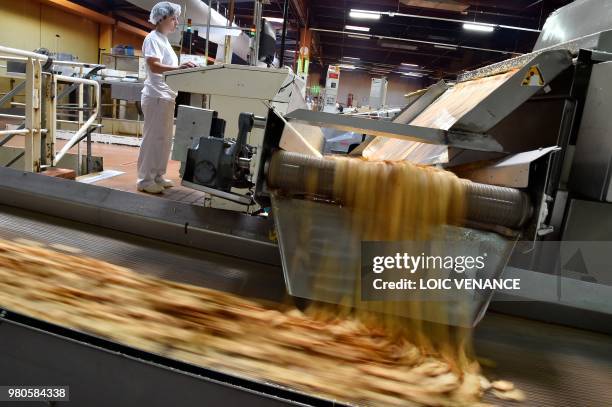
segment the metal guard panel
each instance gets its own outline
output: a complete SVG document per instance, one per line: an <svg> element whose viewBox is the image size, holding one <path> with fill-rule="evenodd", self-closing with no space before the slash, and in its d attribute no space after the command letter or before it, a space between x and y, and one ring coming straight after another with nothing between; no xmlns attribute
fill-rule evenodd
<svg viewBox="0 0 612 407"><path fill-rule="evenodd" d="M443 129L390 122L388 121L378 120L320 112L315 112L303 109L298 109L284 116L288 119L320 127L333 128L349 132L361 133L369 135L393 139L406 142L417 142L436 145L446 145L457 148L499 152L503 151L502 146L489 135L483 133L474 133L469 135L464 131L447 131Z"/></svg>
<svg viewBox="0 0 612 407"><path fill-rule="evenodd" d="M546 86L561 73L572 65L572 54L566 50L552 50L543 52L531 60L494 90L471 110L465 114L452 126L451 130L455 130L479 133L486 133L507 116ZM541 73L542 83L536 86L524 85L524 81L533 69L537 69Z"/></svg>
<svg viewBox="0 0 612 407"><path fill-rule="evenodd" d="M535 51L548 48L580 38L610 29L612 17L612 3L608 0L577 0L557 10L548 17L540 35L534 47Z"/></svg>
<svg viewBox="0 0 612 407"><path fill-rule="evenodd" d="M431 86L413 103L405 107L391 122L398 123L407 124L411 122L429 106L433 103L450 87L442 80Z"/></svg>
<svg viewBox="0 0 612 407"><path fill-rule="evenodd" d="M404 140L417 141L432 144L446 144L445 132L441 130L429 128L396 123L385 121L321 112L315 112L304 109L298 109L291 112L284 116L291 121L296 121L311 125L359 133L365 133L369 135L396 138Z"/></svg>

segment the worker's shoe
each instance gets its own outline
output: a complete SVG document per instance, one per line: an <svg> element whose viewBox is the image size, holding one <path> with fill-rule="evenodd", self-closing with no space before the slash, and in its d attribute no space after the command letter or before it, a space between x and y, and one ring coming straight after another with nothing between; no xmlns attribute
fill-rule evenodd
<svg viewBox="0 0 612 407"><path fill-rule="evenodd" d="M138 191L153 194L159 194L163 192L164 191L164 187L156 183L153 183L153 184L145 186L146 187L138 187Z"/></svg>
<svg viewBox="0 0 612 407"><path fill-rule="evenodd" d="M155 180L155 182L156 184L161 186L164 188L170 188L174 187L174 183L170 180L162 178L159 178Z"/></svg>

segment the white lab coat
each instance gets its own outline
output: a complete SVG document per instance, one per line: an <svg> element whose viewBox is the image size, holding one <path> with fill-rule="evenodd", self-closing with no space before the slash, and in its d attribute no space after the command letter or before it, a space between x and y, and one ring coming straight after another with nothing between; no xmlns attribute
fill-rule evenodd
<svg viewBox="0 0 612 407"><path fill-rule="evenodd" d="M144 119L143 139L140 149L137 166L138 174L138 188L142 189L151 185L162 178L166 171L169 158L173 134L173 121L176 93L167 86L163 80L163 75L151 73L147 63L146 68L147 77L142 93L141 102ZM178 65L178 59L166 36L154 30L145 39L143 45L143 54L145 58L152 57L159 59L162 64L176 66Z"/></svg>

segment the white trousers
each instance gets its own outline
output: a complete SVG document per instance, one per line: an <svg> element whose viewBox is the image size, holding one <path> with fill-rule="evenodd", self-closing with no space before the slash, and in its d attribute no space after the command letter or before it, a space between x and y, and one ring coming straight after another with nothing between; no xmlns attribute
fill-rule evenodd
<svg viewBox="0 0 612 407"><path fill-rule="evenodd" d="M141 100L142 109L144 116L144 121L143 138L140 149L137 165L138 179L137 183L139 188L144 188L150 186L157 180L163 177L166 172L167 166L169 160L173 133L173 118L175 106L175 102L172 100L146 96L142 95Z"/></svg>

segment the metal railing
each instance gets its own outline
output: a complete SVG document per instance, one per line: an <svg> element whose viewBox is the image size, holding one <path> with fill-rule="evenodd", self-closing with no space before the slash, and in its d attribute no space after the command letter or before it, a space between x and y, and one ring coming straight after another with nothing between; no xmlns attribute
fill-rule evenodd
<svg viewBox="0 0 612 407"><path fill-rule="evenodd" d="M43 73L42 64L48 62L48 56L28 51L0 46L1 59L9 61L23 61L25 65L25 101L26 105L25 110L24 122L25 138L25 147L24 151L25 161L25 170L36 172L40 171L41 165L41 130L42 98L42 77ZM12 137L17 134L20 134L19 129L6 131L7 137Z"/></svg>
<svg viewBox="0 0 612 407"><path fill-rule="evenodd" d="M74 145L78 143L85 134L96 119L100 109L100 86L98 82L93 80L80 78L69 77L60 75L56 75L55 78L59 81L74 83L79 84L78 90L79 94L78 98L79 122L80 126L76 133L72 137L56 155L53 160L53 165L55 165ZM90 116L85 123L82 123L83 117L83 85L88 85L93 86L94 92L93 91L94 100Z"/></svg>
<svg viewBox="0 0 612 407"><path fill-rule="evenodd" d="M8 47L0 46L0 60L21 62L25 64L25 74L15 73L8 73L2 76L25 80L0 99L0 106L11 99L21 90L25 90L25 104L12 102L13 106L24 106L25 115L0 114L0 118L23 119L24 123L18 129L0 131L0 135L5 137L0 140L0 147L16 135L25 135L25 147L24 152L12 160L11 164L23 156L25 157L25 171L39 172L45 165L56 165L73 146L77 145L78 165L77 174L80 174L81 155L79 142L86 136L100 112L101 106L100 86L98 82L80 77L72 77L45 72L42 67L50 60L47 55ZM73 90L78 90L78 101L73 110L78 112L78 130L57 154L55 153L57 114L57 100ZM53 65L58 65L78 67L82 77L84 68L99 68L99 65L68 61L53 61ZM91 86L93 98L91 106L85 107L83 102L84 86ZM72 87L62 94L58 95L57 90L58 82L72 83ZM42 128L43 107L45 111L45 128ZM83 111L90 111L89 117L84 121Z"/></svg>

